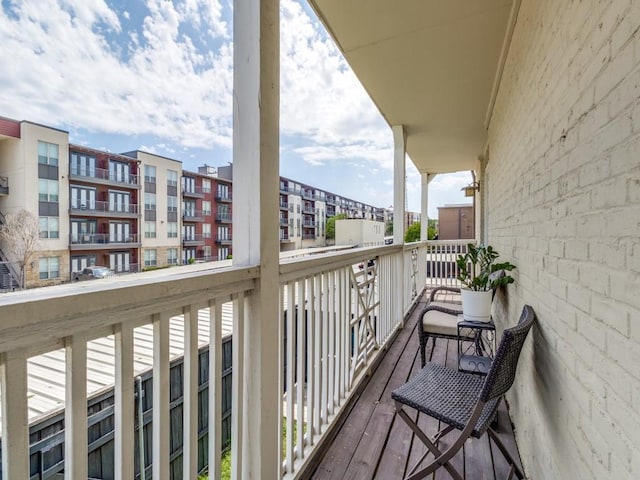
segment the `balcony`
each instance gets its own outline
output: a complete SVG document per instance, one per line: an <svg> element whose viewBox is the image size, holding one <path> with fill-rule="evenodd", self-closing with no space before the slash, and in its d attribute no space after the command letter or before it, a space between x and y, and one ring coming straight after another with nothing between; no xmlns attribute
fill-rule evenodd
<svg viewBox="0 0 640 480"><path fill-rule="evenodd" d="M182 218L184 222L189 222L194 223L199 222L203 222L204 220L203 212L200 210L186 210L188 211L183 211Z"/></svg>
<svg viewBox="0 0 640 480"><path fill-rule="evenodd" d="M281 217L279 221L280 226L288 226L288 218L284 217L285 218Z"/></svg>
<svg viewBox="0 0 640 480"><path fill-rule="evenodd" d="M193 246L204 245L204 238L202 234L189 234L187 235L182 235L181 239L182 241L183 246Z"/></svg>
<svg viewBox="0 0 640 480"><path fill-rule="evenodd" d="M198 198L204 198L205 194L205 191L201 188L203 187L184 187L183 185L182 189L182 193L183 197Z"/></svg>
<svg viewBox="0 0 640 480"><path fill-rule="evenodd" d="M134 189L140 189L139 179L138 175L119 171L117 172L112 172L107 169L97 168L70 168L69 179L73 180L105 185L116 186Z"/></svg>
<svg viewBox="0 0 640 480"><path fill-rule="evenodd" d="M225 224L229 224L232 222L232 218L231 214L227 213L220 213L216 214L216 222L219 223Z"/></svg>
<svg viewBox="0 0 640 480"><path fill-rule="evenodd" d="M232 195L230 192L226 193L222 193L218 192L215 197L216 202L221 203L231 203L232 201Z"/></svg>
<svg viewBox="0 0 640 480"><path fill-rule="evenodd" d="M215 241L216 244L223 245L232 245L232 239L231 235L226 236L228 237L217 237Z"/></svg>
<svg viewBox="0 0 640 480"><path fill-rule="evenodd" d="M78 215L96 217L125 218L137 218L139 215L139 206L135 204L116 204L111 202L101 201L87 201L86 203L74 202L72 200L69 213L73 215Z"/></svg>
<svg viewBox="0 0 640 480"><path fill-rule="evenodd" d="M281 201L279 205L281 210L287 210L289 209L289 205L288 202L283 202Z"/></svg>
<svg viewBox="0 0 640 480"><path fill-rule="evenodd" d="M71 234L69 238L69 249L73 251L82 250L108 249L127 248L132 248L141 246L140 239L138 234L120 235L112 235L108 234Z"/></svg>
<svg viewBox="0 0 640 480"><path fill-rule="evenodd" d="M315 208L313 207L303 207L302 211L304 214L311 215L315 215L316 213Z"/></svg>

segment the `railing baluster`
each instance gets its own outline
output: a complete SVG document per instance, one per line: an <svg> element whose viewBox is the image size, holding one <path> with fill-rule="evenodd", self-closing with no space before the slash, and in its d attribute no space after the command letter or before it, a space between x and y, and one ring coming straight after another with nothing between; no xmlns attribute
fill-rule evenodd
<svg viewBox="0 0 640 480"><path fill-rule="evenodd" d="M287 308L287 328L286 332L287 346L285 354L286 358L286 429L287 433L285 449L286 449L286 466L287 472L293 472L294 456L294 442L293 438L294 418L294 400L295 396L294 389L295 368L296 368L294 355L296 338L295 335L295 329L296 317L298 313L298 306L296 302L296 282L292 282L288 284ZM297 298L298 303L301 298Z"/></svg>
<svg viewBox="0 0 640 480"><path fill-rule="evenodd" d="M24 351L20 350L4 353L1 372L2 404L2 479L21 479L30 478L29 445L29 434L27 400L27 359Z"/></svg>
<svg viewBox="0 0 640 480"><path fill-rule="evenodd" d="M299 300L305 304L305 310L307 313L307 326L306 347L306 364L307 368L306 377L306 402L307 410L306 414L307 430L307 435L309 439L309 445L313 445L317 431L314 421L315 404L314 403L314 394L316 387L314 379L316 367L315 362L315 346L314 333L315 317L311 299L313 278L306 278L301 280L305 285L305 297Z"/></svg>
<svg viewBox="0 0 640 480"><path fill-rule="evenodd" d="M315 364L314 381L315 385L314 392L314 423L316 426L316 433L320 435L323 431L321 411L321 371L322 365L321 350L321 308L320 304L321 286L319 275L314 275L311 281L310 285L312 289L312 294L310 298L310 307L313 311L314 321L314 352L315 356L314 360Z"/></svg>
<svg viewBox="0 0 640 480"><path fill-rule="evenodd" d="M66 372L65 427L65 480L84 480L88 477L87 426L87 345L86 340L77 336L67 338L65 348Z"/></svg>
<svg viewBox="0 0 640 480"><path fill-rule="evenodd" d="M169 317L165 312L153 315L153 424L152 459L153 463L152 476L154 480L169 480L169 470L170 446L169 442L170 428L169 403L170 386L169 369Z"/></svg>
<svg viewBox="0 0 640 480"><path fill-rule="evenodd" d="M221 477L221 453L222 447L221 443L222 417L222 344L221 340L222 334L222 306L220 302L212 300L209 304L209 382L208 405L209 410L208 423L208 459L209 478L213 479L217 479Z"/></svg>
<svg viewBox="0 0 640 480"><path fill-rule="evenodd" d="M328 272L326 311L328 326L328 368L329 376L327 380L328 394L328 406L330 416L334 413L335 402L334 393L334 384L336 376L335 361L335 338L336 334L335 327L335 271Z"/></svg>
<svg viewBox="0 0 640 480"><path fill-rule="evenodd" d="M233 366L232 385L232 433L233 431L231 448L232 454L232 480L238 480L243 478L244 452L244 413L245 403L244 399L245 363L245 298L244 291L234 296L233 301L233 357L232 362ZM259 366L253 366L255 369Z"/></svg>
<svg viewBox="0 0 640 480"><path fill-rule="evenodd" d="M133 359L133 328L130 322L116 325L115 336L115 376L114 399L114 415L115 419L114 436L114 472L116 480L128 480L134 478L134 414L135 402L134 398Z"/></svg>
<svg viewBox="0 0 640 480"><path fill-rule="evenodd" d="M304 451L305 437L303 425L304 425L304 388L306 381L305 363L304 361L306 353L305 350L306 318L305 305L304 301L306 293L304 280L298 283L298 296L297 337L295 340L297 346L296 351L297 371L296 382L296 417L297 439L297 458L301 459L304 458ZM293 436L293 430L290 435Z"/></svg>
<svg viewBox="0 0 640 480"><path fill-rule="evenodd" d="M183 479L197 478L198 430L198 329L199 321L197 309L192 305L184 310L184 351L183 370L184 374L183 427ZM215 375L220 375L220 371L216 371Z"/></svg>

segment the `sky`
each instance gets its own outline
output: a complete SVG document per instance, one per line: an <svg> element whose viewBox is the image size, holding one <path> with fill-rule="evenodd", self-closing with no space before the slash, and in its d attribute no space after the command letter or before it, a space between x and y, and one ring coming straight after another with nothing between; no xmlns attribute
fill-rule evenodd
<svg viewBox="0 0 640 480"><path fill-rule="evenodd" d="M232 0L0 0L0 63L0 116L29 121L67 130L72 143L119 153L139 149L183 161L183 169L194 170L201 165L222 166L232 161L232 115L233 61ZM281 60L280 175L381 208L393 205L393 141L390 129L305 0L281 0ZM438 205L470 203L459 190L471 181L469 171L437 176L429 185L429 218L436 218ZM408 159L407 164L407 209L420 212L420 175Z"/></svg>

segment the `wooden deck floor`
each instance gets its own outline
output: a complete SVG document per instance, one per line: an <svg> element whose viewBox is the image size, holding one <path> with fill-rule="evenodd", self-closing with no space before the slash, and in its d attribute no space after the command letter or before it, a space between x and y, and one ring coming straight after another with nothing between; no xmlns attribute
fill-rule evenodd
<svg viewBox="0 0 640 480"><path fill-rule="evenodd" d="M424 306L423 302L417 308L404 329L399 333L366 386L351 407L348 415L311 477L316 480L335 479L402 479L424 452L424 447L414 436L411 430L396 414L390 392L398 387L419 370L418 337L416 331L417 317ZM470 439L452 462L466 479L502 479L508 476L508 465L488 436L484 435L481 439ZM435 348L427 347L427 356L433 361L455 367L457 352L456 342L437 338ZM519 458L508 415L503 402L499 416L499 435L514 457ZM438 429L438 421L422 414L419 423L430 436ZM447 471L441 468L432 477L439 480L451 478ZM447 436L440 444L446 445ZM449 435L455 439L455 431Z"/></svg>

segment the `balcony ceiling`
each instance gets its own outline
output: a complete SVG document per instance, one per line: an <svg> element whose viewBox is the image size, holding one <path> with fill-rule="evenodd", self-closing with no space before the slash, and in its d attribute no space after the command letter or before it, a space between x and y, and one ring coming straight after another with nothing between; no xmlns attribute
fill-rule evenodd
<svg viewBox="0 0 640 480"><path fill-rule="evenodd" d="M509 38L511 12L520 0L309 0L346 59L390 126L404 124L407 137L407 153L420 172L444 173L475 168L477 158L484 151L487 135L485 124L490 108L494 83L501 69L501 53L505 39Z"/></svg>

